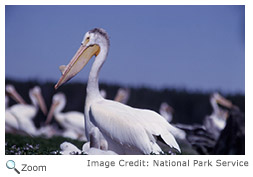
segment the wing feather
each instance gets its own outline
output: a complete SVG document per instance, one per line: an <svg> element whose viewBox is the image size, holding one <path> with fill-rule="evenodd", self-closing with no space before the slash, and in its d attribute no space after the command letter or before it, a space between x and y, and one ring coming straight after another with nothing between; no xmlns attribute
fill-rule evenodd
<svg viewBox="0 0 253 177"><path fill-rule="evenodd" d="M136 147L141 151L146 154L150 154L152 152L156 152L160 150L156 144L156 140L153 135L159 136L160 135L168 145L177 149L180 151L180 149L173 136L169 131L169 127L167 122L158 114L152 111L132 108L132 107L113 101L108 100L102 100L91 105L90 115L91 121L104 133L112 139L117 142L123 145L132 146Z"/></svg>
<svg viewBox="0 0 253 177"><path fill-rule="evenodd" d="M82 129L84 129L84 114L80 113L81 112L72 111L70 112L65 113L66 119L65 118L66 123L70 124L72 126Z"/></svg>

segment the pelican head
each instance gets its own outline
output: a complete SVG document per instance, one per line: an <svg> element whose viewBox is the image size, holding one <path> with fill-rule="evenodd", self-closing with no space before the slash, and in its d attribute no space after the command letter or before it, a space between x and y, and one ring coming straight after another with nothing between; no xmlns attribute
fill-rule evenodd
<svg viewBox="0 0 253 177"><path fill-rule="evenodd" d="M174 111L174 109L165 102L162 102L160 106L160 110L161 110L165 111L169 113L173 113Z"/></svg>
<svg viewBox="0 0 253 177"><path fill-rule="evenodd" d="M109 45L109 38L107 34L104 29L99 28L95 28L95 29L88 31L85 35L80 47L70 62L67 66L63 65L59 67L62 74L62 75L58 82L55 86L55 90L56 89L64 83L71 79L73 77L79 72L82 70L82 69L89 61L93 56L97 56L101 53L101 48L110 46Z"/></svg>
<svg viewBox="0 0 253 177"><path fill-rule="evenodd" d="M119 88L119 89L114 99L116 101L120 102L124 104L126 104L129 98L130 94L130 89Z"/></svg>
<svg viewBox="0 0 253 177"><path fill-rule="evenodd" d="M165 102L162 102L160 106L159 113L160 111L160 115L161 115L169 122L173 121L172 120L172 114L174 113L174 109Z"/></svg>
<svg viewBox="0 0 253 177"><path fill-rule="evenodd" d="M13 85L8 84L7 86L6 84L6 92L18 103L22 104L26 104L26 103L19 93L18 93Z"/></svg>
<svg viewBox="0 0 253 177"><path fill-rule="evenodd" d="M6 90L9 94L10 93L14 91L16 91L14 86L9 84L7 85L6 86Z"/></svg>
<svg viewBox="0 0 253 177"><path fill-rule="evenodd" d="M233 106L232 102L228 100L222 96L218 93L217 92L213 94L212 93L211 99L212 101L212 99L216 101L215 102L229 109L231 109Z"/></svg>
<svg viewBox="0 0 253 177"><path fill-rule="evenodd" d="M40 87L39 86L35 86L35 87L29 90L29 96L33 104L33 105L37 107L37 104L42 111L45 116L47 113L47 108L44 100L42 96Z"/></svg>
<svg viewBox="0 0 253 177"><path fill-rule="evenodd" d="M58 93L54 95L52 99L52 104L50 108L50 110L46 120L46 124L49 124L50 123L52 119L54 114L56 113L60 113L64 108L66 104L66 98L64 94L62 93Z"/></svg>

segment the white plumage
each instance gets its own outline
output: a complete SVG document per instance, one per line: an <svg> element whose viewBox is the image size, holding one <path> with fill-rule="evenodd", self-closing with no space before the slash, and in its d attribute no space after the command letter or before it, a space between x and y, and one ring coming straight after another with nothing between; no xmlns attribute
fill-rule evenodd
<svg viewBox="0 0 253 177"><path fill-rule="evenodd" d="M83 140L83 141L87 141L87 139L85 135L85 129L84 114L80 112L76 111L62 112L66 104L66 98L64 94L62 93L58 93L54 95L52 99L52 103L46 122L46 124L48 124L54 116L56 120L64 129L64 131L62 135L69 138Z"/></svg>
<svg viewBox="0 0 253 177"><path fill-rule="evenodd" d="M174 110L173 109L173 108L169 106L166 102L162 102L164 103L161 103L159 111L160 115L164 117L168 122L171 122L173 117L173 115L172 115Z"/></svg>
<svg viewBox="0 0 253 177"><path fill-rule="evenodd" d="M115 152L107 150L107 142L105 141L101 141L101 134L97 127L93 127L90 134L90 142L85 143L82 148L82 151L76 147L76 146L71 143L67 142L62 143L60 146L61 151L60 152L61 154L66 155L80 154L83 153L89 155L117 155Z"/></svg>
<svg viewBox="0 0 253 177"><path fill-rule="evenodd" d="M123 88L119 88L115 97L114 100L124 104L127 104L130 94L130 90L128 89Z"/></svg>
<svg viewBox="0 0 253 177"><path fill-rule="evenodd" d="M71 143L67 142L63 142L60 146L61 152L60 150L60 154L65 155L70 155L81 154L81 150L76 147L76 146Z"/></svg>
<svg viewBox="0 0 253 177"><path fill-rule="evenodd" d="M108 145L106 140L102 137L101 138L101 133L97 127L93 127L90 132L90 142L85 143L82 148L82 150L85 154L92 155L116 155L118 154L112 151L108 150Z"/></svg>
<svg viewBox="0 0 253 177"><path fill-rule="evenodd" d="M103 98L106 98L107 94L105 90L103 89L99 91L101 92L100 93Z"/></svg>
<svg viewBox="0 0 253 177"><path fill-rule="evenodd" d="M210 98L210 101L213 111L211 115L205 117L204 122L204 124L207 130L210 131L217 139L219 136L221 131L225 128L227 119L229 115L228 111L219 107L218 103L224 106L225 107L230 108L234 105L231 102L223 97L218 93L214 93Z"/></svg>
<svg viewBox="0 0 253 177"><path fill-rule="evenodd" d="M6 123L9 126L13 125L12 126L20 131L25 132L30 135L33 136L37 136L38 134L37 128L35 126L33 122L33 119L37 113L39 106L45 115L47 111L43 97L42 97L40 88L37 86L29 90L29 96L32 102L32 104L31 105L20 103L21 104L16 104L8 108L6 115ZM10 93L7 89L8 93L15 97L16 97L17 93L11 91ZM19 98L23 98L19 95L18 96ZM14 122L14 118L16 119ZM12 122L12 124L9 123Z"/></svg>
<svg viewBox="0 0 253 177"><path fill-rule="evenodd" d="M139 153L150 154L151 152L156 153L162 152L157 144L154 136L161 136L164 141L169 145L179 150L180 149L170 131L172 126L165 121L160 115L154 112L149 110L137 109L131 107L120 103L108 100L101 100L92 104L90 108L91 112L90 117L91 121L97 126L105 137L106 140L110 142L112 141L118 145L116 149L114 144L112 147L109 142L109 148L116 152L124 150L127 152L135 151L132 153L137 153L139 150Z"/></svg>
<svg viewBox="0 0 253 177"><path fill-rule="evenodd" d="M8 107L9 100L8 96L5 96L5 132L11 132L9 133L15 132L19 130L19 123L16 117L11 113L11 109L9 108Z"/></svg>
<svg viewBox="0 0 253 177"><path fill-rule="evenodd" d="M101 132L108 143L109 149L119 154L143 154L158 153L163 152L157 143L157 136L160 136L167 145L180 151L180 149L172 133L174 127L169 124L163 117L153 111L133 108L118 102L104 99L99 93L98 78L99 72L107 56L109 45L109 39L106 32L102 29L98 29L96 28L86 33L81 46L73 58L67 66L61 66L62 76L54 88L57 88L64 83L76 75L88 62L94 54L96 57L92 66L91 69L87 86L87 93L85 107L85 115L86 135L89 135L93 126L98 127L100 132Z"/></svg>
<svg viewBox="0 0 253 177"><path fill-rule="evenodd" d="M211 97L210 102L213 109L213 111L211 115L210 116L213 121L213 122L218 129L220 130L224 129L224 128L226 124L226 120L228 116L228 111L224 110L220 108L219 107L217 103L218 100L220 99L228 101L219 94L218 93L214 93Z"/></svg>

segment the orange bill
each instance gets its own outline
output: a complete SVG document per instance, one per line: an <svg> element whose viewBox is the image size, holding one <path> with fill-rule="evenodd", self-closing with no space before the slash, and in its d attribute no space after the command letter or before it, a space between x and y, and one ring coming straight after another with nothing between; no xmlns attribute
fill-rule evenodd
<svg viewBox="0 0 253 177"><path fill-rule="evenodd" d="M56 89L63 84L72 78L84 68L84 67L92 57L93 56L98 54L100 49L101 48L97 45L94 45L86 47L85 45L81 45L80 47L70 62L67 66L60 66L60 69L62 73L62 75L58 82L55 86L55 90Z"/></svg>

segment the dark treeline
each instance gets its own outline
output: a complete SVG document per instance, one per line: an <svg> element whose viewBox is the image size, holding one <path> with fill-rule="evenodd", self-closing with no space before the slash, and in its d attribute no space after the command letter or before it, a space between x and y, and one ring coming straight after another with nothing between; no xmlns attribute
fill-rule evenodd
<svg viewBox="0 0 253 177"><path fill-rule="evenodd" d="M135 87L136 88L130 88L130 97L128 103L128 105L138 108L144 108L153 110L159 113L159 107L162 102L166 102L173 107L175 111L173 117L173 123L178 123L191 124L198 123L202 124L202 122L205 116L211 114L212 111L209 99L211 92L205 92L189 91L181 89L155 89L140 87L139 88ZM52 97L56 92L62 92L66 94L67 100L67 104L64 111L79 111L83 113L86 94L86 84L76 83L69 83L62 86L56 91L54 88L55 83L51 82L47 82L43 83L36 81L17 81L10 79L6 79L6 84L13 84L18 92L20 93L27 103L31 103L28 92L28 90L37 85L41 87L42 93L49 110L52 101ZM234 104L238 106L242 112L245 112L245 96L241 94L225 94L221 93ZM100 85L100 89L104 89L107 93L107 99L114 99L118 89L120 88L120 85L112 84L108 84L102 83ZM36 117L35 122L36 126L40 126L41 123L45 120L45 116L43 116L41 110ZM11 98L9 105L16 104Z"/></svg>

